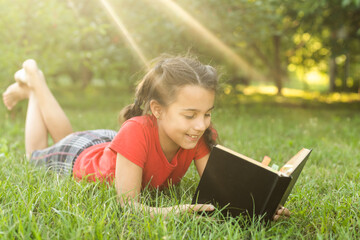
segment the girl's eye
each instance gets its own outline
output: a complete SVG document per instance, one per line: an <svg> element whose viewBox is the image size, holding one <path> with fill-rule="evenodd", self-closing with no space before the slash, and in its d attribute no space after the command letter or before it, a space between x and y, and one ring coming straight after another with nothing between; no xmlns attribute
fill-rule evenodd
<svg viewBox="0 0 360 240"><path fill-rule="evenodd" d="M186 119L193 119L195 115L184 115Z"/></svg>
<svg viewBox="0 0 360 240"><path fill-rule="evenodd" d="M205 113L205 117L211 117L211 113L207 113L206 115Z"/></svg>

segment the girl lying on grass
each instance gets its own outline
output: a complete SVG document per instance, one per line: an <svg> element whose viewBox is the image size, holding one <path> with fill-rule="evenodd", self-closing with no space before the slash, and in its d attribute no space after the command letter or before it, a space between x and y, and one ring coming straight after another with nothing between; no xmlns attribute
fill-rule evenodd
<svg viewBox="0 0 360 240"><path fill-rule="evenodd" d="M27 156L32 163L49 168L61 173L72 174L78 179L84 178L94 181L115 181L115 186L121 205L128 203L132 204L135 208L150 211L151 215L160 214L166 215L171 212L180 213L191 211L214 211L214 206L208 204L182 205L167 207L153 207L145 206L137 201L139 194L144 187L161 188L166 187L170 184L177 184L184 175L193 159L200 177L203 172L208 159L211 147L215 144L216 136L215 131L211 126L211 113L213 109L218 80L216 71L212 66L202 64L194 59L182 57L161 59L144 77L137 87L135 95L135 102L122 110L121 116L125 121L118 132L103 129L78 132L73 132L71 125L67 117L48 87L43 74L38 68L35 60L28 60L23 63L23 69L18 71L15 75L16 82L8 87L3 96L4 103L10 111L20 100L28 99L28 105L25 129L25 146ZM276 221L280 216L289 217L289 211L282 206L274 217ZM48 134L49 132L55 144L48 147Z"/></svg>

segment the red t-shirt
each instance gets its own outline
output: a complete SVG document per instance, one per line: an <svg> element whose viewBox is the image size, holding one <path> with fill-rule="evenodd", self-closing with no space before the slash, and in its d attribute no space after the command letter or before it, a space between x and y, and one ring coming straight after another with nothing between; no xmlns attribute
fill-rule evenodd
<svg viewBox="0 0 360 240"><path fill-rule="evenodd" d="M170 183L175 184L179 182L186 172L192 161L200 159L208 154L209 150L202 136L194 149L180 149L169 164L162 150L159 139L158 128L156 118L151 115L146 115L128 119L122 126L112 142L99 144L88 148L81 153L76 160L74 166L73 173L76 178L81 179L85 177L89 180L95 181L98 180L102 181L105 180L112 182L115 176L116 158L118 153L143 169L142 184L143 189L149 184L150 187L166 187Z"/></svg>

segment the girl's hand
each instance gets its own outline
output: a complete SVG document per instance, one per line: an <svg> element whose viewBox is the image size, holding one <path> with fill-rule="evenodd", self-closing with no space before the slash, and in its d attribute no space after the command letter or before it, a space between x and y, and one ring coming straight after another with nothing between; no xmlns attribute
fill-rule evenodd
<svg viewBox="0 0 360 240"><path fill-rule="evenodd" d="M274 222L275 221L278 221L280 219L287 219L291 215L290 211L286 208L280 205L279 205L277 210L273 217Z"/></svg>
<svg viewBox="0 0 360 240"><path fill-rule="evenodd" d="M179 205L175 206L159 208L155 207L150 207L150 213L151 217L155 217L155 215L160 214L166 217L171 213L176 214L181 214L195 212L212 211L215 209L213 205L209 204L182 204L184 205Z"/></svg>
<svg viewBox="0 0 360 240"><path fill-rule="evenodd" d="M194 212L202 212L206 211L206 212L210 211L214 211L214 206L210 204L184 204L186 205L181 205L177 206L180 207L176 210L175 211L179 213Z"/></svg>

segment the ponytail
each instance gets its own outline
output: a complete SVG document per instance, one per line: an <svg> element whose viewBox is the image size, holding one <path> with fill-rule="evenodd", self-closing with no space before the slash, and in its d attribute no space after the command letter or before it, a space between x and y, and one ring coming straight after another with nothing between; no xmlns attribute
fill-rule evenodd
<svg viewBox="0 0 360 240"><path fill-rule="evenodd" d="M159 62L156 67L150 70L144 77L138 85L136 89L135 95L135 99L134 103L127 106L123 108L120 112L118 120L120 125L125 121L131 118L136 116L140 116L149 113L150 108L149 104L153 97L154 88L156 87L157 80L163 71L159 71L160 66L161 62Z"/></svg>
<svg viewBox="0 0 360 240"><path fill-rule="evenodd" d="M121 124L125 121L131 118L136 116L140 116L143 114L143 110L141 108L136 102L136 100L135 99L135 103L129 105L123 108L120 112L118 119L119 123Z"/></svg>

